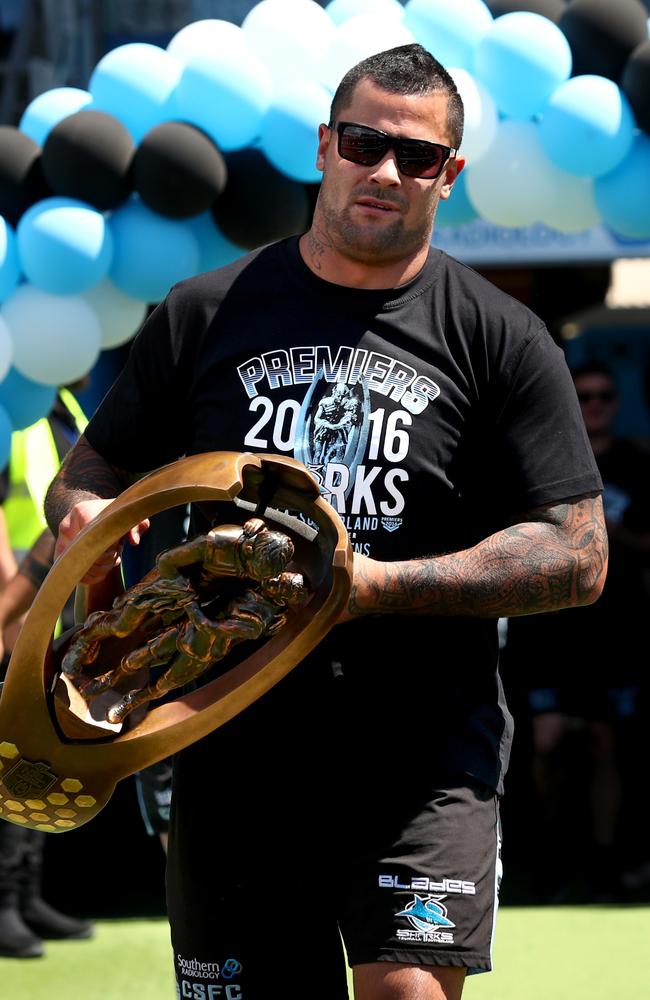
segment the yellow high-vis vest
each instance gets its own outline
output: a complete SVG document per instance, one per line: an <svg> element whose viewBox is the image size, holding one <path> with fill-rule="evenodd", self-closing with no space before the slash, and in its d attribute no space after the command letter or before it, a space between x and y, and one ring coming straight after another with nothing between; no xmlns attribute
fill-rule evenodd
<svg viewBox="0 0 650 1000"><path fill-rule="evenodd" d="M47 418L43 418L26 429L13 432L11 442L11 453L9 465L9 489L3 507L12 548L19 551L28 551L46 526L43 508L46 492L61 464L53 434ZM59 395L75 422L79 434L83 433L88 421L75 397L68 390L60 389Z"/></svg>

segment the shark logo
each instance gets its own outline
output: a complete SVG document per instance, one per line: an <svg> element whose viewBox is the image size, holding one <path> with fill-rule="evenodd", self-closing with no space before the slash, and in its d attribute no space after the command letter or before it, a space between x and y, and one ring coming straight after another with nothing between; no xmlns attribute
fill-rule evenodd
<svg viewBox="0 0 650 1000"><path fill-rule="evenodd" d="M395 915L406 917L415 929L422 932L428 932L435 928L452 928L456 925L447 918L447 909L440 902L441 897L430 895L425 897L415 894L414 899L404 909Z"/></svg>

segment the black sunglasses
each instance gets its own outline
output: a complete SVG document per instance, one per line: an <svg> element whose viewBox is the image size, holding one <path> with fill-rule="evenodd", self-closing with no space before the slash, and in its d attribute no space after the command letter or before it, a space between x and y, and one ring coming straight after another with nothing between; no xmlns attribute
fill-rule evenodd
<svg viewBox="0 0 650 1000"><path fill-rule="evenodd" d="M394 150L399 171L407 176L430 179L436 179L440 174L447 160L457 153L457 149L433 142L417 139L396 137L370 127L350 122L339 122L336 128L338 135L338 152L340 157L356 164L366 166L374 166L382 160L390 149Z"/></svg>
<svg viewBox="0 0 650 1000"><path fill-rule="evenodd" d="M610 390L603 390L601 391L580 391L577 393L578 399L580 403L585 403L596 400L605 403L609 403L614 401L616 397L614 392Z"/></svg>

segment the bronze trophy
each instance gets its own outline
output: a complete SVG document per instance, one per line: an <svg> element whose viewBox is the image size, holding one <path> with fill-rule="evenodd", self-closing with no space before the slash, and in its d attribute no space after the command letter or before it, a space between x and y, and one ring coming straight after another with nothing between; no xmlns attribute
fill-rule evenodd
<svg viewBox="0 0 650 1000"><path fill-rule="evenodd" d="M0 699L0 819L52 833L82 826L105 806L119 780L176 752L229 720L266 692L305 657L336 622L350 592L353 557L344 526L333 508L321 498L316 481L301 463L281 456L215 452L183 459L154 472L124 492L95 519L56 562L35 599L13 653ZM217 510L224 500L241 512L241 523L218 523L208 532L159 554L155 566L139 583L122 593L106 586L86 588L77 584L101 553L142 519L179 504L208 503ZM53 643L52 636L61 610L74 589L84 609L82 626ZM235 646L239 655L233 666L227 660ZM175 700L157 701L178 689Z"/></svg>

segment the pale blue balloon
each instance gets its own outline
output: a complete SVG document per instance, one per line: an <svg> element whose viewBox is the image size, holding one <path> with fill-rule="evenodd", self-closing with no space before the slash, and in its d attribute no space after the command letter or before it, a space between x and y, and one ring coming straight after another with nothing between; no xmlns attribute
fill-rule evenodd
<svg viewBox="0 0 650 1000"><path fill-rule="evenodd" d="M629 238L642 239L650 239L650 137L640 131L636 136L632 149L624 160L610 173L597 178L594 184L595 201L604 222L618 234Z"/></svg>
<svg viewBox="0 0 650 1000"><path fill-rule="evenodd" d="M11 453L11 438L13 431L13 427L6 409L0 403L0 469L4 469L8 463Z"/></svg>
<svg viewBox="0 0 650 1000"><path fill-rule="evenodd" d="M278 170L297 181L307 183L320 182L322 174L316 167L316 159L318 144L318 125L329 121L331 94L320 84L304 81L287 85L275 95L271 105L261 124L260 147L270 161Z"/></svg>
<svg viewBox="0 0 650 1000"><path fill-rule="evenodd" d="M468 224L480 217L469 199L466 187L466 176L464 171L459 174L454 183L450 198L439 201L435 222L436 227L454 227Z"/></svg>
<svg viewBox="0 0 650 1000"><path fill-rule="evenodd" d="M634 141L635 125L634 116L626 97L616 83L606 78L595 75L581 75L568 80L559 86L541 111L540 138L544 151L551 161L568 172L581 176L597 177L609 172L626 157Z"/></svg>
<svg viewBox="0 0 650 1000"><path fill-rule="evenodd" d="M54 196L36 203L21 217L17 229L17 244L22 270L29 282L43 290L57 295L73 295L92 287L105 277L111 264L113 249L112 237L103 214L91 206L75 199Z"/></svg>
<svg viewBox="0 0 650 1000"><path fill-rule="evenodd" d="M411 31L417 41L430 51L445 67L472 69L475 49L494 21L492 15L484 0L409 0L405 7L404 26Z"/></svg>
<svg viewBox="0 0 650 1000"><path fill-rule="evenodd" d="M352 17L364 14L370 14L383 17L387 15L395 16L402 20L404 13L404 6L397 0L333 0L324 8L337 26Z"/></svg>
<svg viewBox="0 0 650 1000"><path fill-rule="evenodd" d="M569 78L572 65L571 49L563 32L549 19L533 12L520 11L506 14L497 18L476 48L474 62L475 75L487 86L499 110L510 117L529 118L536 114L559 86Z"/></svg>
<svg viewBox="0 0 650 1000"><path fill-rule="evenodd" d="M28 104L19 121L19 129L30 137L42 147L51 130L63 119L83 109L89 109L92 102L92 96L88 91L72 87L61 87L47 91L39 95Z"/></svg>
<svg viewBox="0 0 650 1000"><path fill-rule="evenodd" d="M252 143L258 135L262 119L271 102L272 90L271 76L257 54L234 46L231 50L219 52L219 59L200 51L187 61L175 91L175 99L179 115L185 120L204 130L223 151L232 151L245 147Z"/></svg>
<svg viewBox="0 0 650 1000"><path fill-rule="evenodd" d="M174 92L179 80L182 68L181 64L162 48L148 43L134 42L117 47L106 54L98 63L91 76L89 87L93 100L93 109L103 111L114 116L123 123L137 143L153 127L174 116L171 112L174 106Z"/></svg>
<svg viewBox="0 0 650 1000"><path fill-rule="evenodd" d="M0 383L0 404L6 410L14 430L22 430L49 414L55 402L57 390L55 386L37 383L25 377L12 366L4 379Z"/></svg>
<svg viewBox="0 0 650 1000"><path fill-rule="evenodd" d="M199 250L199 262L196 273L202 273L231 263L243 256L247 251L228 240L218 227L215 222L211 212L207 211L188 220L187 225L196 237Z"/></svg>
<svg viewBox="0 0 650 1000"><path fill-rule="evenodd" d="M198 273L200 260L198 241L189 225L154 213L137 198L133 198L115 211L109 220L114 242L114 253L113 262L109 275L114 284L125 294L149 303L156 303L162 300L174 283Z"/></svg>
<svg viewBox="0 0 650 1000"><path fill-rule="evenodd" d="M19 283L21 274L16 237L14 231L4 218L0 215L0 302L5 300Z"/></svg>

